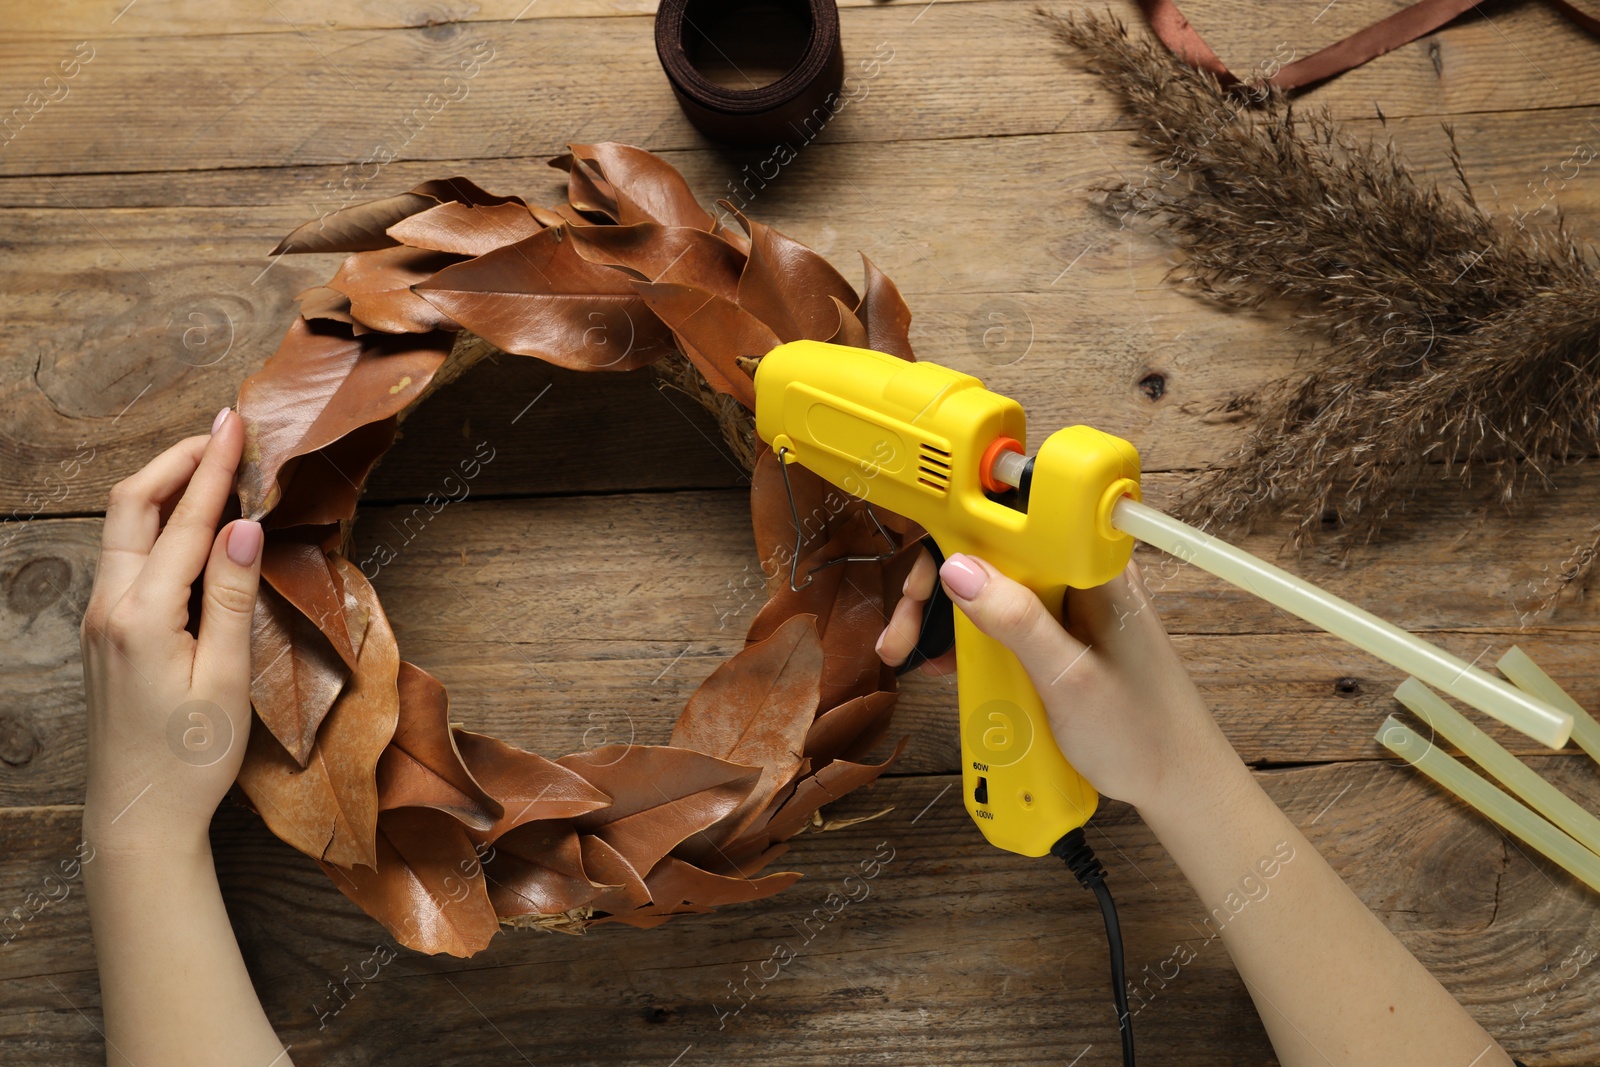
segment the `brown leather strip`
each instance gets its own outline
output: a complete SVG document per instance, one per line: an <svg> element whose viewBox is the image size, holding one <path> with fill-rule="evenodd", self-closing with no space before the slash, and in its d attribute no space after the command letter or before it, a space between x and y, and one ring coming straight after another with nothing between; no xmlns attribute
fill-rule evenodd
<svg viewBox="0 0 1600 1067"><path fill-rule="evenodd" d="M1312 85L1340 74L1437 29L1477 5L1471 0L1423 0L1300 60L1280 68L1266 82L1286 91ZM1204 41L1171 0L1140 0L1140 5L1153 31L1174 53L1193 66L1213 73L1225 87L1240 83L1238 79ZM1566 18L1591 33L1600 36L1600 19L1564 0L1546 0Z"/></svg>
<svg viewBox="0 0 1600 1067"><path fill-rule="evenodd" d="M843 76L843 57L836 0L788 0L795 13L809 21L810 35L799 61L777 81L751 90L735 90L713 83L696 70L686 50L686 34L739 4L736 0L662 0L656 15L655 37L658 56L680 105L691 123L711 138L728 144L771 147L781 142L808 141L831 119Z"/></svg>
<svg viewBox="0 0 1600 1067"><path fill-rule="evenodd" d="M1600 19L1586 11L1565 0L1550 0L1557 9L1567 18L1593 34L1600 36Z"/></svg>
<svg viewBox="0 0 1600 1067"><path fill-rule="evenodd" d="M1190 65L1213 73L1225 87L1239 81L1194 29L1172 0L1140 0L1140 5L1149 23L1160 39L1179 57Z"/></svg>

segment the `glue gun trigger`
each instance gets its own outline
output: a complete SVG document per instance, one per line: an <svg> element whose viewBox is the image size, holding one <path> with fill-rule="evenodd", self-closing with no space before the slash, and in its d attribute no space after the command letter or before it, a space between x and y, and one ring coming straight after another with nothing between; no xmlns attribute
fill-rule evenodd
<svg viewBox="0 0 1600 1067"><path fill-rule="evenodd" d="M936 580L932 594L925 604L917 643L904 663L893 670L897 677L947 653L955 646L954 617L955 606L945 591L942 583ZM922 538L921 543L929 552L937 569L942 566L945 558L932 536Z"/></svg>

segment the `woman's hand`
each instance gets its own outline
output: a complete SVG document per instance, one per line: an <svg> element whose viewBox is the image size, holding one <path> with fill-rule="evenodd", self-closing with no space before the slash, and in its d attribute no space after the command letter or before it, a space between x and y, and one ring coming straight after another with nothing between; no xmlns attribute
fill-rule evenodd
<svg viewBox="0 0 1600 1067"><path fill-rule="evenodd" d="M986 561L959 553L948 558L937 574L955 604L985 633L1007 646L1025 667L1047 710L1055 740L1070 763L1103 794L1144 808L1179 790L1176 769L1194 770L1198 756L1214 755L1224 766L1238 761L1186 672L1152 604L1136 563L1103 585L1085 590L1069 589L1065 601L1066 624L1050 616L1035 593L1002 575ZM906 580L904 594L878 643L880 657L892 666L903 663L916 643L924 604L933 591L935 572L931 555L923 551ZM938 676L955 671L954 650L920 668Z"/></svg>
<svg viewBox="0 0 1600 1067"><path fill-rule="evenodd" d="M204 843L211 816L239 772L250 730L250 635L259 578L263 535L259 523L239 519L217 532L244 444L243 420L226 408L217 416L210 434L181 441L111 490L96 578L80 630L88 705L88 782L84 819L87 842L98 851L160 852ZM188 632L191 584L204 572L203 599L197 638Z"/></svg>
<svg viewBox="0 0 1600 1067"><path fill-rule="evenodd" d="M291 1065L251 986L217 882L208 836L210 820L241 767L250 729L250 640L264 535L257 522L238 520L217 532L243 448L245 430L238 416L224 408L208 435L185 439L111 490L98 569L81 629L88 707L89 774L83 826L90 852L82 871L98 960L108 1064ZM198 638L188 632L191 585L204 573Z"/></svg>
<svg viewBox="0 0 1600 1067"><path fill-rule="evenodd" d="M1343 1064L1510 1064L1509 1057L1354 895L1251 776L1204 706L1154 610L1136 563L1098 588L1067 591L1065 629L1031 590L1006 578L984 561L957 553L939 570L945 589L981 631L1002 642L1019 658L1044 702L1055 739L1068 760L1103 794L1134 804L1205 903L1260 1012L1279 1059L1287 1067L1332 1062L1322 1049L1336 1050ZM923 605L933 590L934 566L925 552L908 576L904 596L879 642L880 656L891 665L904 662L917 637ZM1251 895L1248 912L1234 907L1242 884ZM944 673L954 665L941 656L930 673ZM1273 879L1269 894L1257 873Z"/></svg>

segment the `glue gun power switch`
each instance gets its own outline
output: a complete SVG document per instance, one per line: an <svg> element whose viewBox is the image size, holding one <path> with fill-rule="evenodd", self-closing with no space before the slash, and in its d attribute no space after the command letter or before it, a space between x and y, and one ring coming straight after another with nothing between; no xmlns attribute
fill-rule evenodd
<svg viewBox="0 0 1600 1067"><path fill-rule="evenodd" d="M942 556L961 551L979 556L1036 594L1057 619L1068 588L1098 587L1125 570L1136 538L1247 590L1555 749L1567 743L1574 716L1293 575L1141 503L1139 455L1130 442L1082 424L1058 430L1027 456L1025 412L1015 400L990 392L978 378L938 365L830 343L798 340L778 346L760 360L755 374L756 432L786 464L798 463L851 495L916 522L928 532ZM1093 815L1100 797L1061 755L1033 682L1014 655L954 610L964 804L991 845L1037 858Z"/></svg>
<svg viewBox="0 0 1600 1067"><path fill-rule="evenodd" d="M756 429L784 462L798 462L835 486L915 522L929 532L945 556L960 551L980 556L1035 593L1058 618L1067 587L1096 587L1121 573L1131 556L1134 539L1110 526L1110 508L1124 494L1139 500L1139 456L1128 442L1085 425L1054 432L1030 459L1025 455L1026 417L1018 402L985 389L980 379L939 365L820 342L798 341L779 346L761 360L756 371ZM1097 807L1098 793L1060 754L1033 682L1014 655L956 611L954 621L965 808L992 845L1026 856L1043 857L1064 834L1086 823Z"/></svg>

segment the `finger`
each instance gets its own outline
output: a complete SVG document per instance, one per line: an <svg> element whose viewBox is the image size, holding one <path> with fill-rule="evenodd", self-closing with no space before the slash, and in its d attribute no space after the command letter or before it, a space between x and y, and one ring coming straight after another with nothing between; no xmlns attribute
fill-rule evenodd
<svg viewBox="0 0 1600 1067"><path fill-rule="evenodd" d="M925 661L918 669L924 673L936 677L942 677L954 674L957 669L956 651L954 648L933 660Z"/></svg>
<svg viewBox="0 0 1600 1067"><path fill-rule="evenodd" d="M193 477L151 550L144 568L135 580L132 592L145 602L158 607L188 600L188 589L205 566L227 498L232 490L234 475L243 449L244 429L241 418L227 410L221 414Z"/></svg>
<svg viewBox="0 0 1600 1067"><path fill-rule="evenodd" d="M1028 671L1041 695L1076 663L1088 647L1066 631L1046 609L1036 593L1005 576L985 561L959 552L949 557L939 572L943 583L958 608L963 611L980 631L1002 643L1013 652Z"/></svg>
<svg viewBox="0 0 1600 1067"><path fill-rule="evenodd" d="M260 577L263 533L259 523L247 520L234 520L215 537L205 569L201 615L191 689L228 706L247 706L251 674L250 649L253 617Z"/></svg>
<svg viewBox="0 0 1600 1067"><path fill-rule="evenodd" d="M889 621L879 639L877 650L884 662L891 666L899 666L907 659L919 638L926 601L931 597L937 577L937 571L930 553L924 547L919 552L903 584L903 597L898 601Z"/></svg>
<svg viewBox="0 0 1600 1067"><path fill-rule="evenodd" d="M109 495L93 595L109 606L119 600L138 575L159 535L162 507L189 482L199 464L209 438L203 435L184 439L162 453L137 472L115 485Z"/></svg>
<svg viewBox="0 0 1600 1067"><path fill-rule="evenodd" d="M1140 640L1160 624L1151 600L1141 580L1136 579L1136 567L1131 560L1128 568L1101 585L1082 590L1070 589L1067 601L1067 625L1070 633L1110 651Z"/></svg>
<svg viewBox="0 0 1600 1067"><path fill-rule="evenodd" d="M906 596L912 597L919 601L925 601L931 597L937 580L937 571L931 554L924 548L920 552L902 588Z"/></svg>
<svg viewBox="0 0 1600 1067"><path fill-rule="evenodd" d="M1149 591L1143 577L1141 569L1136 558L1130 555L1129 561L1126 570L1134 586L1145 599L1149 599Z"/></svg>
<svg viewBox="0 0 1600 1067"><path fill-rule="evenodd" d="M918 641L926 599L916 599L908 593L897 602L890 619L879 639L877 649L881 659L888 665L897 667L905 662Z"/></svg>

